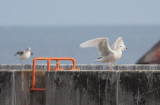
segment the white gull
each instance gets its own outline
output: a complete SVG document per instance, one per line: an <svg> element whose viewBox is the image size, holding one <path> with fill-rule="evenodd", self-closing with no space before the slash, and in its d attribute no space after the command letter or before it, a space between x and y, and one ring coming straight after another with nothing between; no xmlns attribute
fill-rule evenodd
<svg viewBox="0 0 160 105"><path fill-rule="evenodd" d="M31 48L26 48L26 51L19 51L15 54L16 55L14 56L19 55L19 59L21 62L21 64L23 60L25 63L25 60L29 59L32 54L33 56L33 52L31 52Z"/></svg>
<svg viewBox="0 0 160 105"><path fill-rule="evenodd" d="M97 47L98 50L101 57L96 60L93 61L100 62L108 62L109 64L110 69L112 69L112 64L116 61L121 58L122 54L122 51L127 49L124 44L122 37L119 37L110 48L109 43L109 39L104 37L105 38L98 38L87 41L81 44L80 43L80 47L95 47L93 46Z"/></svg>

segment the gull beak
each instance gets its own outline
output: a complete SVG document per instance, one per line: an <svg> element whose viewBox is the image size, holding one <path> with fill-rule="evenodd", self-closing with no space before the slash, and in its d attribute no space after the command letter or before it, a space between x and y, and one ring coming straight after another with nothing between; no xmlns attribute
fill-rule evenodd
<svg viewBox="0 0 160 105"><path fill-rule="evenodd" d="M122 51L127 50L126 46L125 48L122 49Z"/></svg>

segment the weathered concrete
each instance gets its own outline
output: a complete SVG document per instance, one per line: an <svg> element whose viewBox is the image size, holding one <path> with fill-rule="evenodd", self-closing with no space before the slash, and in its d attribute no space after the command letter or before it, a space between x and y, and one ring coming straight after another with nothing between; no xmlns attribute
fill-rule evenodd
<svg viewBox="0 0 160 105"><path fill-rule="evenodd" d="M14 71L0 71L0 105L45 105L45 92L30 92L31 82L32 76L32 72L30 71L18 71L12 70ZM36 86L41 87L45 87L44 83L45 81L45 72L41 71L37 71L36 74Z"/></svg>
<svg viewBox="0 0 160 105"><path fill-rule="evenodd" d="M159 65L157 64L147 65L149 64L128 64L124 65L114 65L113 68L115 70L160 70L160 63ZM109 70L109 67L106 63L106 65L90 64L79 64L75 66L79 68L82 70ZM13 65L4 64L0 64L0 70L32 70L32 65L17 65L13 64ZM45 64L38 64L40 65L36 65L36 69L39 70L47 70L47 65ZM60 67L64 68L66 71L68 68L72 68L72 65L61 64ZM55 65L51 65L51 69L53 66L55 69Z"/></svg>
<svg viewBox="0 0 160 105"><path fill-rule="evenodd" d="M87 67L83 65L78 65L79 67L86 68L92 68L93 70L69 71L68 70L62 71L36 71L36 87L41 88L45 87L47 91L43 92L30 92L31 83L32 75L32 70L14 70L14 65L12 70L6 70L0 69L0 105L160 105L160 70L153 70L159 68L159 65L152 65L148 66L140 65L137 66L133 65L129 66L119 65L118 67L119 69L132 68L143 68L143 70L116 70L111 71L107 70L101 70L99 68L104 68L107 66L90 65L86 65ZM42 67L37 66L39 68L46 66L40 66ZM147 70L150 68L152 70ZM99 70L94 70L98 68Z"/></svg>
<svg viewBox="0 0 160 105"><path fill-rule="evenodd" d="M47 72L46 77L46 105L160 105L160 71L116 71L118 72L110 71L73 71L75 72L67 71L63 71L59 72Z"/></svg>

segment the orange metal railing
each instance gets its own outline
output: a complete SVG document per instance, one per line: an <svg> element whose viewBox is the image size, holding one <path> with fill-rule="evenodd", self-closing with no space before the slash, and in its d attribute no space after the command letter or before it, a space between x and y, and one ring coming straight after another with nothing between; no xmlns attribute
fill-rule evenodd
<svg viewBox="0 0 160 105"><path fill-rule="evenodd" d="M47 70L50 71L50 61L52 60L56 60L57 61L56 68L53 70L65 70L62 68L60 68L59 61L62 60L71 60L73 62L73 66L71 70L81 70L78 68L76 68L75 59L70 57L35 57L33 60L33 64L32 79L32 88L29 90L34 91L44 91L47 89L41 88L36 88L35 85L35 77L36 63L37 60L47 60Z"/></svg>

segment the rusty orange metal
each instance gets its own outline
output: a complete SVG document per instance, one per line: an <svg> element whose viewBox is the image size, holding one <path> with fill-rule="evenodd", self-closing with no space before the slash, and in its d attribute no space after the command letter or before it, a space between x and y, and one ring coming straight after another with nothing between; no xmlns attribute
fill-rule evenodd
<svg viewBox="0 0 160 105"><path fill-rule="evenodd" d="M31 87L30 91L44 91L47 89L41 88L36 88L35 85L35 77L36 65L36 61L39 60L47 60L47 70L50 71L50 61L52 60L56 60L57 61L56 68L54 69L52 67L52 70L64 70L63 68L60 68L59 60L71 60L73 64L73 65L72 69L68 69L71 70L81 70L78 68L76 68L75 64L76 66L75 59L74 58L68 57L35 57L33 60L33 64L32 79L32 89Z"/></svg>
<svg viewBox="0 0 160 105"><path fill-rule="evenodd" d="M76 68L76 63L74 58L70 57L50 57L50 60L56 60L57 62L55 70L63 70L65 69L61 68L60 69L59 60L71 60L73 64L73 66L71 70L81 70L78 68Z"/></svg>

